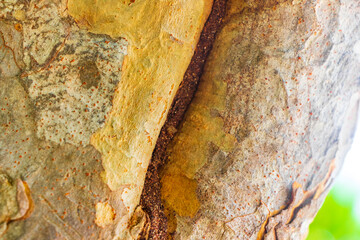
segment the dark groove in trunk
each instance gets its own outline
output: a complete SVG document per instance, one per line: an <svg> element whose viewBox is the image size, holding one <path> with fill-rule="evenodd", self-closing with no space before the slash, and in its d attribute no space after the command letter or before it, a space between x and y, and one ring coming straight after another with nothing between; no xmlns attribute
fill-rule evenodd
<svg viewBox="0 0 360 240"><path fill-rule="evenodd" d="M150 228L149 239L166 239L167 233L167 219L165 215L161 200L159 170L165 164L166 156L165 157L166 148L174 136L177 128L183 118L187 108L195 94L200 78L202 74L206 59L210 52L217 33L221 26L222 21L225 15L226 0L214 0L212 10L205 25L191 61L175 97L165 123L162 128L153 153L152 158L147 171L144 187L141 197L140 204L146 213L149 215L151 227Z"/></svg>

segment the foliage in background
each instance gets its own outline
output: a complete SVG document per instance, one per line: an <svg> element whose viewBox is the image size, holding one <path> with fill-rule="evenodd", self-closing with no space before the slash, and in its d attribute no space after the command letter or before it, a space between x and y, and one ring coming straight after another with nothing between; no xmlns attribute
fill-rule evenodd
<svg viewBox="0 0 360 240"><path fill-rule="evenodd" d="M335 185L327 197L322 207L311 225L307 240L360 240L360 223L359 218L356 218L355 214L355 206L359 199L351 188L343 185Z"/></svg>

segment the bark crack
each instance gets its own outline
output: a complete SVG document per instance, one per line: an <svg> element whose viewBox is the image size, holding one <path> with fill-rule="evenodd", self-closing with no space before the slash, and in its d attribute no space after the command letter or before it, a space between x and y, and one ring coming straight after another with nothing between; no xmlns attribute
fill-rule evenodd
<svg viewBox="0 0 360 240"><path fill-rule="evenodd" d="M183 118L186 111L196 91L200 78L202 74L206 59L210 52L217 33L222 25L222 21L225 15L225 8L227 0L214 0L211 12L201 34L196 48L194 54L175 97L165 123L161 131L155 147L151 161L149 165L141 198L140 203L144 210L149 216L151 225L149 235L149 239L167 239L167 221L161 199L161 189L159 173L161 167L165 164L166 160L165 152L167 146L175 135L178 126Z"/></svg>

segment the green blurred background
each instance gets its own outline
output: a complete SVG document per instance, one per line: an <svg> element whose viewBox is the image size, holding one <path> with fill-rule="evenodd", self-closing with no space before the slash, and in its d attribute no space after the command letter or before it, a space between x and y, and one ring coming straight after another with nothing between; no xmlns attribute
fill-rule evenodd
<svg viewBox="0 0 360 240"><path fill-rule="evenodd" d="M309 234L307 240L360 240L360 223L358 215L359 201L351 189L347 189L340 186L335 186L330 192L312 224L310 226Z"/></svg>
<svg viewBox="0 0 360 240"><path fill-rule="evenodd" d="M360 131L359 127L360 125L358 122L358 129L356 132L353 144L345 160L343 167L332 189L326 199L322 207L318 213L310 227L309 234L307 240L360 240Z"/></svg>

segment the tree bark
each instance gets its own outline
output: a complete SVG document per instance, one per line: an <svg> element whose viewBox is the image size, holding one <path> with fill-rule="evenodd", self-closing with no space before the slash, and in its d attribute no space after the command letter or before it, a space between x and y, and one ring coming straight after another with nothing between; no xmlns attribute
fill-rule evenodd
<svg viewBox="0 0 360 240"><path fill-rule="evenodd" d="M325 198L348 150L355 127L359 101L359 43L360 37L359 18L360 4L355 1L234 1L228 1L226 18L205 67L198 89L176 136L168 149L169 162L165 166L162 173L162 195L168 218L169 229L175 239L305 239L308 227Z"/></svg>
<svg viewBox="0 0 360 240"><path fill-rule="evenodd" d="M0 238L8 240L19 239L272 239L305 239L310 224L325 198L351 144L359 109L360 89L360 2L353 0L334 1L330 0L228 0L226 5L220 0L182 0L147 1L143 0L103 1L81 0L46 0L42 1L6 0L0 6ZM204 23L205 29L195 52ZM214 11L206 23L212 5ZM183 87L177 92L183 78Z"/></svg>
<svg viewBox="0 0 360 240"><path fill-rule="evenodd" d="M211 9L212 0L166 0L162 1L132 0L95 1L91 0L8 0L0 2L0 121L1 125L0 142L1 191L0 196L0 234L7 239L137 239L148 226L148 217L138 206L148 165L160 131L181 81L190 61L204 24Z"/></svg>

